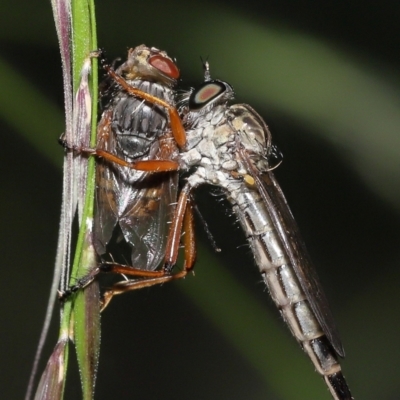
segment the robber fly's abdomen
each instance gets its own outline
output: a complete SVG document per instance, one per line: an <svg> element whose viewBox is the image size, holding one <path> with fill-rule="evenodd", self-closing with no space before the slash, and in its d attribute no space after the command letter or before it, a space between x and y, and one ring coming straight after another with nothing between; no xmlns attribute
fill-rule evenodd
<svg viewBox="0 0 400 400"><path fill-rule="evenodd" d="M342 375L340 365L337 360L337 356L325 335L310 306L306 296L286 255L277 233L274 228L270 217L258 192L249 188L244 183L242 187L237 193L236 200L233 208L243 229L247 236L257 264L272 297L293 334L312 361L318 372L323 376L335 399L343 400L352 398Z"/></svg>

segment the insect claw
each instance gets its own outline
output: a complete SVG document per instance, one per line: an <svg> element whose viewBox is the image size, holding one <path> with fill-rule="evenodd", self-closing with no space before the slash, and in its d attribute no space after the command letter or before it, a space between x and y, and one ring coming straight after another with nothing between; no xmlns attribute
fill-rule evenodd
<svg viewBox="0 0 400 400"><path fill-rule="evenodd" d="M102 66L103 67L107 66L106 53L104 49L104 48L101 48L97 50L99 59Z"/></svg>
<svg viewBox="0 0 400 400"><path fill-rule="evenodd" d="M98 49L90 52L90 57L94 58L98 58L103 54L104 50L102 49Z"/></svg>
<svg viewBox="0 0 400 400"><path fill-rule="evenodd" d="M65 301L66 297L70 295L70 291L69 290L63 291L58 290L57 293L58 295L58 299L60 303L63 303ZM67 293L68 291L68 295Z"/></svg>
<svg viewBox="0 0 400 400"><path fill-rule="evenodd" d="M174 266L175 265L169 262L166 262L164 265L164 270L167 274L171 274L172 270Z"/></svg>
<svg viewBox="0 0 400 400"><path fill-rule="evenodd" d="M67 141L65 138L65 133L61 133L63 134L59 137L58 142L65 150L68 150L68 146Z"/></svg>
<svg viewBox="0 0 400 400"><path fill-rule="evenodd" d="M58 291L58 299L61 304L65 303L68 298L80 288L76 285L73 286L69 288L64 291Z"/></svg>
<svg viewBox="0 0 400 400"><path fill-rule="evenodd" d="M98 268L99 268L99 271L104 272L108 272L112 271L112 266L113 264L106 262L101 264L100 264Z"/></svg>

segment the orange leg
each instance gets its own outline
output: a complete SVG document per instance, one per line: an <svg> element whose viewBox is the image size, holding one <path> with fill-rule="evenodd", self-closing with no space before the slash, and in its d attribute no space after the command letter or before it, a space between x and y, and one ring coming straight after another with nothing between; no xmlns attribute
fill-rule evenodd
<svg viewBox="0 0 400 400"><path fill-rule="evenodd" d="M164 270L169 271L176 265L179 249L180 241L182 233L182 228L184 231L183 242L185 251L184 254L184 270L189 271L193 269L196 258L196 244L194 226L194 217L192 201L190 195L191 188L187 183L183 188L180 193L177 205L174 214L171 225L167 242L164 266Z"/></svg>
<svg viewBox="0 0 400 400"><path fill-rule="evenodd" d="M113 291L114 287L124 286L130 283L144 284L141 287L151 286L151 284L146 284L147 281L153 281L166 276L165 270L155 271L151 271L135 268L127 265L117 264L110 262L106 262L95 268L86 275L78 280L76 284L72 286L67 290L59 293L59 300L64 301L71 295L77 291L86 287L93 281L98 274L104 272L109 273L122 274L145 279L123 281L116 284L108 291ZM167 275L170 277L173 275ZM124 290L128 291L129 289Z"/></svg>
<svg viewBox="0 0 400 400"><path fill-rule="evenodd" d="M196 259L197 254L196 247L196 242L195 233L193 205L191 199L189 199L183 222L184 235L183 238L184 250L185 254L184 259L184 270L188 271L193 269Z"/></svg>
<svg viewBox="0 0 400 400"><path fill-rule="evenodd" d="M91 155L95 155L113 163L126 167L133 169L144 171L155 172L163 172L174 171L178 170L179 166L177 162L170 160L144 160L129 162L107 151L99 149L87 149L83 148L78 151Z"/></svg>
<svg viewBox="0 0 400 400"><path fill-rule="evenodd" d="M165 259L164 268L158 271L149 271L115 263L104 263L79 280L75 285L59 295L59 300L64 301L72 294L90 284L100 272L105 272L128 275L138 278L118 282L104 292L101 308L103 311L111 300L113 296L138 289L164 283L185 277L189 271L193 269L196 257L196 252L193 208L190 197L190 188L187 184L181 192L174 215L168 239ZM174 274L170 272L175 265L177 260L182 229L184 229L183 243L185 249L184 266L182 270Z"/></svg>
<svg viewBox="0 0 400 400"><path fill-rule="evenodd" d="M176 142L180 148L184 147L186 143L186 134L180 117L176 108L168 103L154 96L140 90L128 84L124 78L119 75L109 66L104 66L105 69L110 77L128 93L135 96L143 99L153 104L159 105L165 107L168 111L170 119L171 129Z"/></svg>
<svg viewBox="0 0 400 400"><path fill-rule="evenodd" d="M151 172L166 172L178 170L179 164L174 161L165 159L151 160L141 160L129 162L119 157L114 154L100 148L90 148L75 146L71 146L62 136L59 141L67 150L71 150L79 154L93 155L104 159L110 162L126 167L137 170ZM186 134L179 115L177 109L165 101L147 93L128 84L125 79L118 74L109 66L105 65L104 67L110 77L129 94L143 99L151 103L165 107L168 111L169 115L172 134L176 142L181 149L186 145ZM108 121L103 128L108 131L109 119L105 119Z"/></svg>
<svg viewBox="0 0 400 400"><path fill-rule="evenodd" d="M151 172L163 172L176 171L179 169L179 165L177 162L170 160L141 160L137 161L129 162L107 151L101 149L95 148L90 148L75 146L70 146L62 137L59 140L60 143L65 149L70 150L78 154L84 154L88 156L96 156L104 159L110 162L126 167L137 170Z"/></svg>
<svg viewBox="0 0 400 400"><path fill-rule="evenodd" d="M187 207L189 190L185 190L180 197L172 224L168 241L164 268L159 271L149 271L119 264L108 263L100 265L65 292L60 294L59 298L63 301L76 291L89 285L99 272L110 272L120 274L124 274L138 278L117 283L105 292L102 306L103 310L114 295L128 291L157 284L184 277L193 266L195 261L195 244L192 206ZM121 166L148 172L161 172L176 171L180 168L178 163L167 159L141 160L129 162L101 148L91 148L71 146L64 140L60 139L61 144L68 150L83 154L96 156ZM178 113L175 107L158 98L131 86L109 66L104 66L110 77L128 93L155 104L165 107L169 113L172 133L175 141L181 148L186 144L186 135ZM177 261L182 225L187 233L184 240L185 246L185 259L184 270L175 274L170 273ZM167 144L161 148L165 150L162 157L166 159L173 149ZM104 125L100 130L108 134L109 128L109 118L104 118ZM160 141L173 139L167 132L163 137L159 138Z"/></svg>
<svg viewBox="0 0 400 400"><path fill-rule="evenodd" d="M189 271L193 269L196 257L193 208L191 203L189 193L190 189L187 184L181 192L175 212L167 243L164 268L159 271L151 271L139 270L131 267L114 264L106 264L107 272L120 273L132 276L143 277L144 279L129 280L118 282L105 292L103 296L102 306L102 310L108 305L113 296L138 289L164 283L185 277ZM183 270L174 274L170 272L175 265L177 260L182 227L184 230L184 238L185 258Z"/></svg>
<svg viewBox="0 0 400 400"><path fill-rule="evenodd" d="M105 291L101 304L101 312L107 307L113 296L124 293L134 290L152 286L165 283L177 279L182 278L186 276L188 271L187 270L183 270L175 274L169 274L163 271L161 271L164 275L157 278L151 278L136 280L128 280L119 282L115 284L109 289Z"/></svg>

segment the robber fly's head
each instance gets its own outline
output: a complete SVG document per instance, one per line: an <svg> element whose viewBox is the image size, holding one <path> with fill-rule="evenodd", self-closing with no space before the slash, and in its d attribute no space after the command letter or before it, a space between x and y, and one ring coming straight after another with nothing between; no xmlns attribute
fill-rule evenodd
<svg viewBox="0 0 400 400"><path fill-rule="evenodd" d="M168 56L166 52L160 50L154 47L150 48L144 45L142 45L129 49L127 61L120 66L117 70L117 73L121 74L126 80L140 79L163 83L166 85L171 86L175 85L180 75L179 70L174 61Z"/></svg>
<svg viewBox="0 0 400 400"><path fill-rule="evenodd" d="M207 61L203 63L204 71L204 82L200 85L192 90L188 100L188 107L190 112L195 111L193 112L207 110L218 105L224 104L234 98L234 91L232 86L225 81L211 79L209 65Z"/></svg>

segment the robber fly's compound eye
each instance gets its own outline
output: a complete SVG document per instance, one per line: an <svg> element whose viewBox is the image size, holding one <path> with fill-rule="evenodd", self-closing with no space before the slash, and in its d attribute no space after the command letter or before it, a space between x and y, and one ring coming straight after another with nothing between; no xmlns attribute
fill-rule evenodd
<svg viewBox="0 0 400 400"><path fill-rule="evenodd" d="M199 110L223 96L227 89L227 85L220 81L215 80L213 81L209 81L204 83L199 87L193 91L190 97L189 102L189 106L190 110L194 111Z"/></svg>
<svg viewBox="0 0 400 400"><path fill-rule="evenodd" d="M148 61L150 65L158 70L163 74L168 77L176 80L179 78L180 74L179 70L172 60L168 58L164 57L160 54L156 54L156 55L150 57Z"/></svg>

